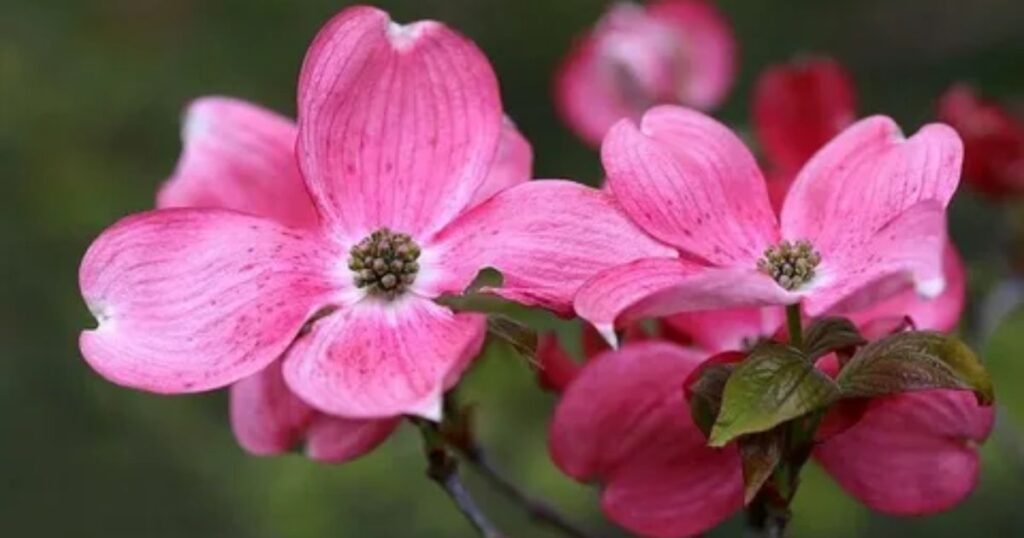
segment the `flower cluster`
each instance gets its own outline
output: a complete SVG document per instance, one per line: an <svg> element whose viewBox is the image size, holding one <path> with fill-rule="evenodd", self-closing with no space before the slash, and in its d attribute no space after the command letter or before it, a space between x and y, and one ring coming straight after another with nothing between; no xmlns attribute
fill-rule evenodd
<svg viewBox="0 0 1024 538"><path fill-rule="evenodd" d="M387 439L406 417L421 426L432 450L457 450L478 458L466 426L445 399L496 329L486 312L454 306L447 298L478 293L584 320L586 364L574 362L553 337L542 338L537 351L541 385L561 395L550 429L551 457L567 475L602 486L602 509L616 523L641 535L666 538L702 533L746 505L787 511L798 472L811 457L854 496L878 511L919 515L949 508L971 492L979 470L975 444L984 441L992 424L991 385L973 354L951 336L965 302L965 268L947 235L946 211L959 183L967 140L967 174L988 193L1006 193L1023 186L1020 126L962 88L942 99L945 124L929 123L909 138L885 115L856 120L853 80L835 60L815 57L768 69L756 84L752 123L763 157L760 163L732 128L705 114L725 98L735 71L735 42L724 16L704 0L656 0L644 6L617 5L572 49L557 76L556 104L571 128L599 150L608 181L602 190L566 180L531 179L533 149L504 112L496 76L483 53L465 37L435 20L400 25L375 7L349 7L330 20L312 42L299 75L297 121L237 99L207 96L192 103L185 116L182 157L157 197L157 209L125 218L104 231L86 252L80 270L80 291L99 325L81 334L80 351L96 372L121 385L169 395L230 387L231 420L238 442L252 454L280 454L302 445L311 459L338 463L363 455ZM502 282L478 290L474 283L485 268L499 271Z"/></svg>

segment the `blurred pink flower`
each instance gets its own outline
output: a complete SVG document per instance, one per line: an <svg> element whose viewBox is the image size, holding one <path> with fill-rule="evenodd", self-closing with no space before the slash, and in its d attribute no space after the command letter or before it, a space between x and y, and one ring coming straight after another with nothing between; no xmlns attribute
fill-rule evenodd
<svg viewBox="0 0 1024 538"><path fill-rule="evenodd" d="M785 318L781 306L682 314L662 321L676 329L675 335L696 344L687 348L669 341L640 341L629 337L623 349L598 354L561 379L563 393L550 428L550 452L559 469L580 481L598 481L602 486L601 506L610 519L635 533L660 538L694 535L712 528L743 506L743 480L739 456L735 444L714 450L686 412L685 387L703 361L743 356L729 351L749 347L754 341L777 334ZM876 511L897 515L918 515L944 511L962 501L975 488L980 467L976 446L987 438L993 423L992 407L981 407L971 392L934 390L883 397L833 409L823 424L813 456L846 491ZM950 330L964 303L962 265L954 251L947 248L946 268L951 284L937 300L924 301L911 292L894 295L886 303L850 313L865 326L879 326L876 322L908 314L924 329ZM832 357L823 359L821 368L834 374L838 366Z"/></svg>
<svg viewBox="0 0 1024 538"><path fill-rule="evenodd" d="M81 292L99 324L79 337L84 357L99 373L120 384L161 393L195 392L227 386L263 371L288 350L281 367L286 387L319 411L357 419L385 418L408 413L438 419L443 391L455 384L480 346L484 320L478 313L455 313L431 300L444 293L461 293L483 267L495 267L504 275L504 285L495 294L568 314L576 287L600 269L643 257L667 255L668 249L640 232L605 193L566 181L522 181L525 177L492 169L496 153L523 151L512 138L501 150L502 111L496 78L484 55L465 38L433 20L401 26L375 8L355 7L344 10L327 24L308 50L299 81L296 161L317 216L314 227L290 227L270 218L215 207L163 209L128 217L106 230L88 249L79 272ZM292 174L295 170L256 135L233 149ZM292 224L314 221L305 210L273 208ZM182 178L180 187L167 187L161 197L170 205L175 188L205 190ZM302 199L296 188L282 187L274 195L286 200ZM200 121L189 129L201 134L211 126Z"/></svg>
<svg viewBox="0 0 1024 538"><path fill-rule="evenodd" d="M1018 195L1024 192L1024 121L999 104L981 97L968 86L959 85L951 88L943 95L939 103L939 119L953 126L964 140L965 147L964 176L970 185L982 193L994 197Z"/></svg>
<svg viewBox="0 0 1024 538"><path fill-rule="evenodd" d="M638 119L651 105L673 103L708 110L717 106L725 97L733 82L735 71L736 42L728 22L712 3L704 0L655 0L645 6L624 2L614 4L589 33L577 42L557 73L555 97L558 110L571 128L588 143L597 146L608 129L618 120L625 117Z"/></svg>
<svg viewBox="0 0 1024 538"><path fill-rule="evenodd" d="M963 145L952 128L939 124L924 126L914 137L904 138L894 121L880 116L858 121L827 144L800 170L777 218L769 201L765 181L752 155L728 128L696 111L662 105L647 112L639 125L630 120L619 121L606 137L601 150L611 192L626 213L650 235L675 250L672 255L647 258L608 269L586 282L574 299L577 312L613 342L616 323L683 312L744 306L802 304L809 315L818 316L866 285L893 274L908 278L921 295L934 298L945 288L941 259L946 242L946 208L958 184Z"/></svg>
<svg viewBox="0 0 1024 538"><path fill-rule="evenodd" d="M752 114L754 131L765 156L769 193L776 209L780 209L789 187L800 168L822 147L856 119L856 92L850 76L838 62L830 58L819 57L799 60L770 67L759 76L754 89Z"/></svg>

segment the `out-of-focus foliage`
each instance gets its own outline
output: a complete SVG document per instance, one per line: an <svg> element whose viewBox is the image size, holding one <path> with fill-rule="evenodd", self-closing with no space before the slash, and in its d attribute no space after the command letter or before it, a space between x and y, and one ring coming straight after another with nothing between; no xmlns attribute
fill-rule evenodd
<svg viewBox="0 0 1024 538"><path fill-rule="evenodd" d="M170 171L178 153L178 116L188 99L210 93L240 96L292 114L296 76L306 46L323 21L348 2L336 0L3 0L0 29L0 237L0 537L313 537L472 536L471 531L425 478L417 439L407 430L365 460L343 467L319 466L297 456L263 460L245 456L230 437L223 394L167 398L127 391L100 379L79 359L76 333L91 321L77 294L77 262L91 238L121 215L151 207L156 186ZM749 85L761 67L806 52L830 52L848 65L857 81L864 113L892 113L902 125L916 126L931 116L936 96L954 80L970 80L991 96L1012 99L1024 95L1024 6L1017 0L957 2L869 0L731 0L721 2L741 41L741 80L720 116L740 126L747 122ZM377 2L401 20L436 18L457 27L476 40L492 59L501 79L507 109L535 146L538 177L569 177L595 183L601 175L597 157L557 122L549 95L551 73L574 35L596 19L606 4L595 0L397 0ZM527 366L505 348L494 347L468 380L464 398L478 401L482 437L518 480L595 528L608 529L597 512L594 493L558 475L545 453L545 429L552 398L536 389ZM924 520L899 520L868 514L817 470L808 475L795 507L794 536L964 536L1010 536L1024 533L1019 500L1024 493L1024 469L990 443L980 487L969 501L951 513ZM999 273L1000 221L970 196L960 198L953 214L954 235L971 262L974 288L981 290ZM1024 425L1021 367L1022 332L1000 333L998 363L992 364L997 391ZM511 537L555 536L532 527L470 476L470 483ZM735 522L717 534L732 537L739 529Z"/></svg>

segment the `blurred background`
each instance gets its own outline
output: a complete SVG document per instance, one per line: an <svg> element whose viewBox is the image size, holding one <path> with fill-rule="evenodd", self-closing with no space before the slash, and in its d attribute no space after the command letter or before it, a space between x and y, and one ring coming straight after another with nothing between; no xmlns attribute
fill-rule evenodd
<svg viewBox="0 0 1024 538"><path fill-rule="evenodd" d="M473 533L436 487L424 478L418 438L404 429L380 450L355 463L339 467L313 464L298 456L255 458L242 453L230 435L224 393L168 398L120 389L96 376L78 356L77 333L92 322L77 293L77 263L91 239L120 216L152 207L155 188L171 171L179 151L179 113L188 100L208 93L238 96L293 115L295 80L306 46L323 22L349 2L337 0L4 0L0 10L0 174L5 190L0 206L0 537L175 537L312 538L425 536L472 537ZM911 131L933 116L936 97L954 81L970 81L991 96L1011 100L1024 97L1024 5L1018 0L938 2L931 0L727 0L719 3L734 25L741 47L739 82L719 115L737 126L747 125L750 84L763 67L809 52L829 53L844 62L857 79L862 113L885 112ZM559 123L550 100L552 72L574 37L595 21L608 3L595 0L397 0L375 2L401 21L432 17L451 24L475 40L491 58L501 79L506 109L535 146L537 177L567 177L593 183L602 175L596 155ZM872 514L812 468L798 497L792 536L930 536L1024 536L1024 455L1006 439L987 443L981 484L969 500L949 513L925 519L894 519ZM493 348L466 380L465 397L479 403L482 437L496 458L518 481L605 536L621 536L598 514L594 492L559 475L545 451L546 423L554 399L535 388L529 368L502 349ZM1000 256L1003 220L969 193L960 193L954 209L953 233L970 262L972 292L984 293L1004 270ZM996 377L997 391L1018 424L1024 420L1024 319L1013 318L1001 328L983 353ZM494 495L469 471L468 482L509 537L553 537ZM737 536L742 526L736 520L712 535Z"/></svg>

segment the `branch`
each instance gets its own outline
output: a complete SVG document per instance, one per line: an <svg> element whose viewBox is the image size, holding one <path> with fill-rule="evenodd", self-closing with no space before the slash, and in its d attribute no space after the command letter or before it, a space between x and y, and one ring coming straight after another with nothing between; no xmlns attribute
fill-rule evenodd
<svg viewBox="0 0 1024 538"><path fill-rule="evenodd" d="M533 498L521 489L499 470L479 445L475 445L461 450L466 458L495 489L512 502L523 507L533 520L548 526L574 538L590 538L589 534L569 522L555 509L543 501Z"/></svg>
<svg viewBox="0 0 1024 538"><path fill-rule="evenodd" d="M503 538L502 534L490 521L480 508L460 479L458 472L458 462L448 450L436 424L426 420L415 418L409 418L420 430L424 445L424 449L428 462L427 475L442 488L482 538Z"/></svg>

